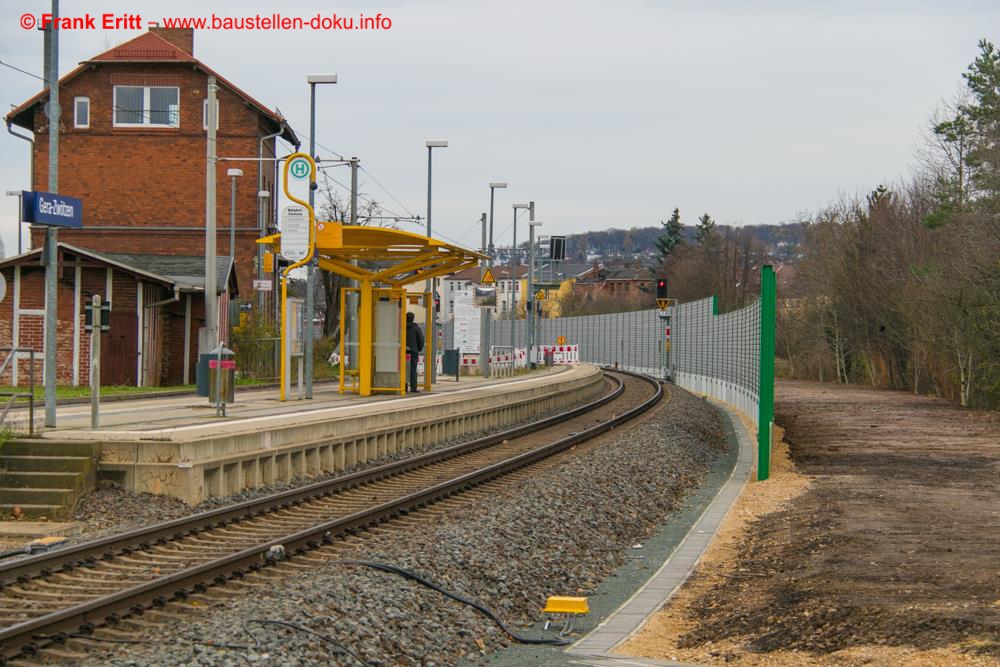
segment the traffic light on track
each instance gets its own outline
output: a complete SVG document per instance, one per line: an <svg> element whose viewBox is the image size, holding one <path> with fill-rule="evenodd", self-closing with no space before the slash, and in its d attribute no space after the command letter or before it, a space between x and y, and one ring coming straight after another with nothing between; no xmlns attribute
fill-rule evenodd
<svg viewBox="0 0 1000 667"><path fill-rule="evenodd" d="M656 300L664 300L668 298L668 282L666 276L659 276L656 281Z"/></svg>

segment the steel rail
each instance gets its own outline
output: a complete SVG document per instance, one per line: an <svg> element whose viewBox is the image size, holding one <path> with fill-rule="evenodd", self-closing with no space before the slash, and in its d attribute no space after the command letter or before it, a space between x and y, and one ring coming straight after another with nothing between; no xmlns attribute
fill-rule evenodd
<svg viewBox="0 0 1000 667"><path fill-rule="evenodd" d="M68 571L79 566L87 566L120 554L126 554L212 529L226 526L315 499L328 496L499 444L505 440L526 435L588 412L618 398L625 388L618 378L607 376L618 383L613 390L594 401L547 418L474 440L414 456L407 459L205 512L191 515L63 548L0 565L0 588L13 583L23 583L33 578L49 576L59 571Z"/></svg>
<svg viewBox="0 0 1000 667"><path fill-rule="evenodd" d="M50 613L0 630L0 661L37 652L42 644L59 643L66 638L65 632L81 629L86 632L101 624L114 624L125 614L141 615L147 608L163 606L171 599L182 599L190 593L203 591L212 585L218 585L268 566L270 549L280 544L292 557L334 542L335 537L364 529L418 509L542 460L608 431L648 410L662 398L663 390L659 382L647 377L615 370L645 380L655 388L653 395L641 404L607 421L502 461L384 503L315 525L309 528L181 571L170 575ZM603 404L623 394L625 384L615 377L619 384L615 390L598 401L539 422L551 425L553 420L591 409L594 404ZM366 472L373 473L391 466L383 466ZM520 432L524 426L504 433ZM464 446L489 440L484 438Z"/></svg>

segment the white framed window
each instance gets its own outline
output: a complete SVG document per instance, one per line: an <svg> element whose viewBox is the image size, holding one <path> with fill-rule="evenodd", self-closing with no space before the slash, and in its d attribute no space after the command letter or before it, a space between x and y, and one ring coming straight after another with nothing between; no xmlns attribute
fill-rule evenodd
<svg viewBox="0 0 1000 667"><path fill-rule="evenodd" d="M74 128L90 128L90 102L89 97L82 96L74 97Z"/></svg>
<svg viewBox="0 0 1000 667"><path fill-rule="evenodd" d="M203 130L208 130L208 99L207 97L203 99ZM216 131L219 131L219 122L221 106L219 105L217 99L216 104Z"/></svg>
<svg viewBox="0 0 1000 667"><path fill-rule="evenodd" d="M179 127L179 87L138 86L114 86L113 103L114 125L120 127Z"/></svg>

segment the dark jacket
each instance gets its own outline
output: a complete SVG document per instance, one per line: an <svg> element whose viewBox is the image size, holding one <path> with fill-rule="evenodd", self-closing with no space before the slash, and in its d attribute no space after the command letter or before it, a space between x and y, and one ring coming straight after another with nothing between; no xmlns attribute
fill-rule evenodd
<svg viewBox="0 0 1000 667"><path fill-rule="evenodd" d="M424 338L422 332L419 327L415 322L408 322L406 326L406 348L408 352L422 352L424 347Z"/></svg>

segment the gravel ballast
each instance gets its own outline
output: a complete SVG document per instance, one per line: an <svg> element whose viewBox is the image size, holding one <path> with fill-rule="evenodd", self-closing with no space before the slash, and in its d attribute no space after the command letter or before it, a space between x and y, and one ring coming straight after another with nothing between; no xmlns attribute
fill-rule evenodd
<svg viewBox="0 0 1000 667"><path fill-rule="evenodd" d="M81 498L73 510L72 520L84 523L83 533L70 539L71 543L85 542L118 533L254 499L383 465L427 452L467 442L559 414L592 402L598 397L612 388L611 382L606 380L604 387L600 392L570 405L501 427L463 435L426 446L412 447L388 454L319 476L292 479L241 491L229 496L210 498L192 508L180 500L166 496L132 492L107 482L100 482L94 490Z"/></svg>
<svg viewBox="0 0 1000 667"><path fill-rule="evenodd" d="M536 622L547 595L587 595L629 557L632 546L649 536L678 507L686 491L697 485L715 458L725 450L726 436L719 413L704 401L672 386L670 398L634 424L617 429L595 440L600 446L583 445L512 484L502 485L439 514L435 521L371 534L342 550L341 558L383 562L412 570L451 590L483 603L515 630ZM461 660L479 662L513 640L475 610L395 575L356 566L330 563L283 579L273 587L251 589L204 614L193 614L183 623L163 626L146 638L155 642L93 653L89 664L140 665L334 664L409 665L452 665ZM262 619L298 623L325 638L282 627L247 623ZM222 649L192 642L198 638L248 646ZM361 658L339 652L334 641Z"/></svg>

